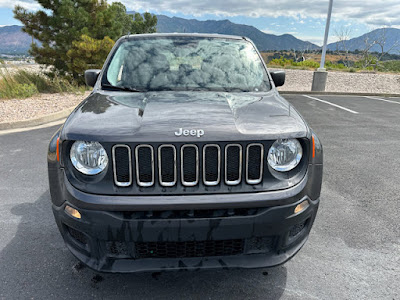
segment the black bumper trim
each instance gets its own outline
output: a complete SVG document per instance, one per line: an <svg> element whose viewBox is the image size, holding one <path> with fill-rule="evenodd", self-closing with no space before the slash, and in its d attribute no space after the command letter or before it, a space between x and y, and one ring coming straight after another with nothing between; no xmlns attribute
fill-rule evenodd
<svg viewBox="0 0 400 300"><path fill-rule="evenodd" d="M222 268L245 268L270 267L284 263L297 253L304 244L307 238L318 209L319 199L314 201L305 196L294 204L272 207L256 215L206 219L185 219L135 220L115 218L114 214L103 211L87 210L79 208L82 216L81 220L74 219L64 212L65 204L59 207L53 205L53 210L58 226L69 249L77 258L94 270L106 272L130 272L172 270L184 269L188 270ZM190 257L172 258L138 258L133 255L136 242L193 241L219 241L228 239L244 239L246 243L242 254L227 256ZM106 243L109 241L120 241L126 244L129 249L125 257L114 257L108 253ZM274 237L273 247L269 249L262 249L258 252L250 249L248 241L254 238L260 238L260 240L266 237ZM68 227L81 231L87 238L88 243L83 245L75 240L69 233ZM293 215L294 206L307 199L310 201L310 206L303 212L297 215ZM295 238L289 236L291 228L303 222L307 222L305 229Z"/></svg>

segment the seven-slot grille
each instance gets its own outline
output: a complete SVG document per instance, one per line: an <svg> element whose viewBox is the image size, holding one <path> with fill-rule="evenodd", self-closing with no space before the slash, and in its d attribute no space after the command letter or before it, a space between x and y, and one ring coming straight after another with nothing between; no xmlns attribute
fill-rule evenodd
<svg viewBox="0 0 400 300"><path fill-rule="evenodd" d="M133 150L127 145L115 145L112 149L114 180L116 185L122 187L130 186L135 181L141 187L152 187L156 182L165 187L172 187L178 184L189 187L198 185L201 179L204 186L215 186L222 183L229 185L237 185L244 181L248 184L253 185L261 183L263 178L264 146L260 143L251 143L244 146L240 144L229 144L221 146L217 144L207 144L200 146L193 144L186 144L178 147L172 144L164 144L157 147L145 144L137 145Z"/></svg>

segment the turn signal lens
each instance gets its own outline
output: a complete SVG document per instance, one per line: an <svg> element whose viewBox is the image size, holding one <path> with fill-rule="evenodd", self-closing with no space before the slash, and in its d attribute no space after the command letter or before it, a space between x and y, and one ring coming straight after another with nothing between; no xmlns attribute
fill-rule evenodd
<svg viewBox="0 0 400 300"><path fill-rule="evenodd" d="M309 207L309 203L308 200L306 200L296 206L294 210L294 214L298 214L302 212L308 208Z"/></svg>
<svg viewBox="0 0 400 300"><path fill-rule="evenodd" d="M60 139L58 136L57 140L56 149L56 153L57 161L60 161L60 153L59 149L60 151L59 146Z"/></svg>
<svg viewBox="0 0 400 300"><path fill-rule="evenodd" d="M81 215L79 211L74 208L71 207L67 205L65 207L65 211L70 215L75 218L80 219L81 219Z"/></svg>
<svg viewBox="0 0 400 300"><path fill-rule="evenodd" d="M315 139L313 135L312 138L312 157L315 158Z"/></svg>

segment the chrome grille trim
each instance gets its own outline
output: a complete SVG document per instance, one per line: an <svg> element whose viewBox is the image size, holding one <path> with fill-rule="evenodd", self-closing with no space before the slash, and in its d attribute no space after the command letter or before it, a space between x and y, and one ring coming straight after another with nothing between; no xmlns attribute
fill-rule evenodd
<svg viewBox="0 0 400 300"><path fill-rule="evenodd" d="M221 149L219 145L217 144L206 144L203 148L203 183L206 185L211 186L215 186L219 184L220 183L221 171ZM206 149L209 147L214 147L218 149L218 168L217 166L218 173L217 180L215 181L207 181L206 176Z"/></svg>
<svg viewBox="0 0 400 300"><path fill-rule="evenodd" d="M258 184L262 181L263 175L264 152L264 147L262 144L258 143L251 143L253 144L248 144L246 148L246 182L253 185ZM249 151L250 147L258 147L256 146L260 147L261 151L260 152L260 171L259 178L257 179L249 179Z"/></svg>
<svg viewBox="0 0 400 300"><path fill-rule="evenodd" d="M180 157L181 163L181 181L183 185L188 187L195 186L198 184L199 180L199 153L198 146L194 144L186 144L181 147L181 159ZM195 161L196 169L196 181L190 182L188 182L184 181L184 149L190 147L195 148L196 152L196 163Z"/></svg>
<svg viewBox="0 0 400 300"><path fill-rule="evenodd" d="M243 162L242 153L242 146L239 144L229 144L225 146L225 183L228 185L236 185L240 183L241 182L242 174L242 160ZM231 147L238 147L239 149L239 162L238 179L233 181L229 181L228 178L227 167L228 154L227 156L228 149Z"/></svg>
<svg viewBox="0 0 400 300"><path fill-rule="evenodd" d="M154 150L152 146L150 145L146 145L142 144L144 145L139 145L135 148L135 152L136 170L136 176L138 185L142 187L149 187L153 185L154 183L154 176L155 178L154 171ZM139 177L139 157L138 152L140 148L147 148L151 149L151 165L152 175L151 173L152 178L151 182L141 182Z"/></svg>
<svg viewBox="0 0 400 300"><path fill-rule="evenodd" d="M120 187L127 187L131 185L132 183L132 158L131 149L129 146L122 144L117 144L112 147L112 152L113 170L114 184ZM129 182L119 182L117 179L116 161L115 156L115 152L116 148L124 148L128 149L129 163L129 167L128 165L129 171Z"/></svg>
<svg viewBox="0 0 400 300"><path fill-rule="evenodd" d="M170 187L175 185L177 181L176 158L177 159L176 149L174 145L168 144L164 144L158 147L158 163L159 179L160 185L167 187ZM173 149L174 157L173 168L175 169L173 170L174 176L174 180L170 182L164 182L162 179L162 155L161 150L164 148L171 148Z"/></svg>
<svg viewBox="0 0 400 300"><path fill-rule="evenodd" d="M184 144L180 146L173 144L159 144L155 146L148 144L129 145L125 144L112 145L111 149L113 180L116 187L129 187L136 182L139 187L153 187L157 179L161 187L172 187L181 184L186 187L192 187L197 185L202 181L203 186L216 186L222 183L231 186L238 185L242 182L251 185L256 185L262 183L264 177L265 165L264 158L266 150L262 142L240 144L236 143L219 145L220 144ZM146 150L139 150L143 148L149 148ZM164 148L173 148L167 150ZM252 147L260 147L255 149ZM184 152L189 149L189 152ZM124 165L129 163L129 166ZM237 147L237 149L230 148Z"/></svg>

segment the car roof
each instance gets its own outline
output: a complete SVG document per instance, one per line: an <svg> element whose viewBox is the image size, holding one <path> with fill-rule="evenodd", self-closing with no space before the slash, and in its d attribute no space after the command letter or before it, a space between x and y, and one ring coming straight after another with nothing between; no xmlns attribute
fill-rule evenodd
<svg viewBox="0 0 400 300"><path fill-rule="evenodd" d="M248 38L239 36L231 35L216 34L202 33L152 33L148 34L139 34L127 35L121 38L135 39L137 38L158 37L192 37L211 38L216 38L231 39L240 40L242 39L249 40Z"/></svg>

